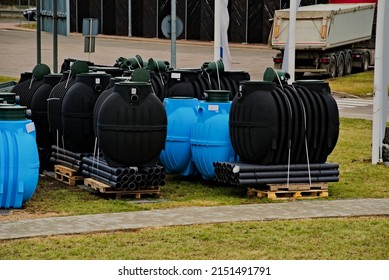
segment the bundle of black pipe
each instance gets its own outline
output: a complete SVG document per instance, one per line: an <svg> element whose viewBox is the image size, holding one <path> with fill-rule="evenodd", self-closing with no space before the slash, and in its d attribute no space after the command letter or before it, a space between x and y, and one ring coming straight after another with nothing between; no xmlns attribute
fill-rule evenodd
<svg viewBox="0 0 389 280"><path fill-rule="evenodd" d="M47 112L47 100L53 88L58 84L62 77L62 74L48 74L43 79L43 83L36 91L32 98L31 103L31 119L34 123L36 128L36 139L38 147L40 162L40 168L45 170L51 169L50 158L50 147L55 141L54 134L50 132L48 119Z"/></svg>
<svg viewBox="0 0 389 280"><path fill-rule="evenodd" d="M157 163L159 155L165 144L167 129L167 118L165 109L162 103L152 92L150 83L132 82L123 82L115 84L113 93L108 96L101 106L97 114L97 136L100 148L106 160L110 166L152 166ZM114 107L115 114L111 113Z"/></svg>
<svg viewBox="0 0 389 280"><path fill-rule="evenodd" d="M110 83L111 76L105 73L90 73L77 74L76 81L67 92L63 99L61 110L61 119L63 130L63 144L66 149L76 152L93 152L95 144L95 136L93 126L93 110L97 99Z"/></svg>
<svg viewBox="0 0 389 280"><path fill-rule="evenodd" d="M286 165L262 165L250 164L239 162L214 162L215 174L214 180L218 182L231 184L236 186L243 185L257 185L276 184L299 183L310 183L339 182L339 164L335 163L298 164Z"/></svg>
<svg viewBox="0 0 389 280"><path fill-rule="evenodd" d="M241 71L232 71L210 74L202 72L200 69L178 69L169 71L167 74L168 79L165 88L164 98L179 97L187 97L196 98L200 100L204 99L203 93L207 90L227 90L231 92L229 98L231 101L238 91L240 81L250 80L250 76L247 72Z"/></svg>
<svg viewBox="0 0 389 280"><path fill-rule="evenodd" d="M138 168L139 167L110 167L104 159L90 156L82 157L82 173L83 175L104 183L119 190L137 190L154 188L165 185L165 181L166 175L163 167L157 165Z"/></svg>
<svg viewBox="0 0 389 280"><path fill-rule="evenodd" d="M86 156L86 154L80 153L75 153L71 151L61 148L55 145L52 145L51 148L50 161L54 164L62 165L70 168L76 171L80 171L81 169L81 161L84 156Z"/></svg>
<svg viewBox="0 0 389 280"><path fill-rule="evenodd" d="M291 86L285 85L280 87L271 82L255 81L242 82L239 92L232 103L230 115L230 136L233 147L243 162L260 164L313 163L324 163L336 144L339 132L339 115L337 105L330 93L330 89L327 82L321 81L300 81Z"/></svg>
<svg viewBox="0 0 389 280"><path fill-rule="evenodd" d="M44 76L50 74L50 69L47 65L43 64L39 64L34 67L31 77L27 79L23 79L23 81L18 83L12 88L11 92L16 93L17 96L19 96L19 104L28 108L32 107L31 106L31 101L35 93L39 87L41 87L44 82ZM29 75L25 76L28 77Z"/></svg>

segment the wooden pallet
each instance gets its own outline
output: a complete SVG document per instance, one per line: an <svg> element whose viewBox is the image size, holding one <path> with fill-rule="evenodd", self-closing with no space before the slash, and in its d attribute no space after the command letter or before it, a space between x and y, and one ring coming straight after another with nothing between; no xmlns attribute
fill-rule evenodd
<svg viewBox="0 0 389 280"><path fill-rule="evenodd" d="M159 197L160 193L160 187L157 187L153 189L149 189L127 190L118 190L104 183L103 183L91 178L85 178L84 181L84 185L89 188L93 190L97 191L102 194L112 195L116 195L116 199L120 199L123 196L134 196L135 199L139 199L144 195L151 195L157 197Z"/></svg>
<svg viewBox="0 0 389 280"><path fill-rule="evenodd" d="M64 183L70 186L74 186L78 184L82 184L85 177L77 175L77 171L67 167L60 165L55 165L54 167L55 175L55 179Z"/></svg>
<svg viewBox="0 0 389 280"><path fill-rule="evenodd" d="M54 169L55 173L58 173L65 176L79 176L78 171L75 170L65 166L61 165L54 165Z"/></svg>
<svg viewBox="0 0 389 280"><path fill-rule="evenodd" d="M256 196L261 198L265 198L275 200L303 199L323 198L328 197L328 187L326 184L322 186L315 186L317 187L304 185L297 185L293 186L289 185L289 188L284 185L279 187L275 186L267 186L268 189L260 188L248 188L247 191L248 196Z"/></svg>
<svg viewBox="0 0 389 280"><path fill-rule="evenodd" d="M264 191L296 191L315 190L328 190L328 184L326 183L314 183L310 185L308 184L298 184L294 183L289 185L283 184L269 184L258 187L256 187L256 189Z"/></svg>

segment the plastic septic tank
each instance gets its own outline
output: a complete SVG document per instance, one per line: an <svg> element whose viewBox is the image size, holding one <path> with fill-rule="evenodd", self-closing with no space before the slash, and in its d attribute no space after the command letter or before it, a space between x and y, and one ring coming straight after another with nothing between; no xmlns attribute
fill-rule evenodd
<svg viewBox="0 0 389 280"><path fill-rule="evenodd" d="M199 102L197 98L181 97L174 98L164 98L164 105L166 110L168 123L167 124L167 134L165 147L162 151L159 158L167 173L173 173L185 176L190 176L198 174L197 170L192 159L191 147L190 140L193 126L197 120L197 109Z"/></svg>
<svg viewBox="0 0 389 280"><path fill-rule="evenodd" d="M242 161L252 163L269 163L273 161L276 148L276 142L278 135L278 122L279 118L277 110L277 104L272 95L272 91L276 88L276 84L271 82L257 81L249 81L241 83L239 93L235 96L230 113L230 117L229 122L232 145Z"/></svg>
<svg viewBox="0 0 389 280"><path fill-rule="evenodd" d="M62 140L62 136L63 128L61 118L61 111L63 100L68 91L71 87L76 81L76 75L83 73L88 73L89 69L88 63L83 61L75 61L71 67L70 71L63 72L63 76L59 83L53 87L47 100L47 113L49 124L50 133L54 133L56 139L55 143L58 145L63 146Z"/></svg>
<svg viewBox="0 0 389 280"><path fill-rule="evenodd" d="M32 99L36 91L44 82L43 80L44 76L50 74L50 68L45 64L38 64L33 69L31 78L24 80L16 85L11 91L12 92L19 96L19 100L18 104L30 108Z"/></svg>
<svg viewBox="0 0 389 280"><path fill-rule="evenodd" d="M149 166L154 165L158 162L159 155L165 144L167 129L167 118L165 109L162 103L153 92L150 83L144 82L122 82L114 84L114 92L107 97L100 107L97 117L97 136L100 148L108 164L115 167L124 166Z"/></svg>
<svg viewBox="0 0 389 280"><path fill-rule="evenodd" d="M193 127L190 141L193 160L196 167L204 179L212 180L214 176L214 171L213 162L218 161L233 161L234 159L235 153L232 147L229 134L229 127L228 123L229 119L229 114L231 106L231 101L228 101L230 92L225 90L209 90L205 92L206 100L199 102L197 114L197 121Z"/></svg>
<svg viewBox="0 0 389 280"><path fill-rule="evenodd" d="M39 161L38 150L36 142L35 127L33 122L25 118L26 107L16 105L0 104L0 208L21 208L24 202L28 201L34 193L38 182L39 174Z"/></svg>
<svg viewBox="0 0 389 280"><path fill-rule="evenodd" d="M93 125L93 112L95 104L99 96L107 87L110 83L111 75L101 72L90 72L90 73L77 74L76 81L67 92L63 99L61 110L61 121L63 129L64 145L65 149L75 152L94 152L95 135Z"/></svg>
<svg viewBox="0 0 389 280"><path fill-rule="evenodd" d="M299 81L291 85L278 86L273 82L242 82L240 91L233 101L230 116L230 133L233 147L243 162L262 164L277 164L324 163L336 144L339 133L339 115L336 103L330 93L330 89L327 82L321 81Z"/></svg>

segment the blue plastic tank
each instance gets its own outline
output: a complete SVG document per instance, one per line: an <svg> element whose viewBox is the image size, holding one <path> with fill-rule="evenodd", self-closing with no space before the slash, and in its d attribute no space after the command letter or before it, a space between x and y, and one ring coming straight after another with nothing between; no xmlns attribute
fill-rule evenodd
<svg viewBox="0 0 389 280"><path fill-rule="evenodd" d="M168 123L167 126L167 135L165 148L160 155L160 161L165 168L165 173L172 173L187 176L191 176L199 174L192 159L191 146L190 141L192 129L197 120L197 111L199 102L197 98L181 97L177 97L175 98L164 98L164 104L167 114Z"/></svg>
<svg viewBox="0 0 389 280"><path fill-rule="evenodd" d="M232 147L229 134L229 114L231 106L231 101L228 101L230 92L223 90L210 90L205 92L206 94L206 101L201 101L199 104L197 116L197 121L193 128L190 142L193 160L197 169L198 169L204 179L211 180L214 176L214 169L213 162L218 161L233 161L234 159L235 153Z"/></svg>
<svg viewBox="0 0 389 280"><path fill-rule="evenodd" d="M39 159L36 141L35 125L32 121L25 118L26 107L22 106L8 105L0 105L0 208L21 208L24 202L28 201L35 192L39 176Z"/></svg>

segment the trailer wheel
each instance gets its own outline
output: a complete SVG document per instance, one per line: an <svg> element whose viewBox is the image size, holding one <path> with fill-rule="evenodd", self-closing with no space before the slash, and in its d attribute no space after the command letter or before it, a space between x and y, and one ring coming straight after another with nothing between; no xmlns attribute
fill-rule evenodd
<svg viewBox="0 0 389 280"><path fill-rule="evenodd" d="M370 58L368 53L364 53L361 65L361 71L364 72L368 71L369 64L369 60Z"/></svg>
<svg viewBox="0 0 389 280"><path fill-rule="evenodd" d="M338 77L342 77L344 73L345 64L344 57L341 53L338 57L337 68L337 75Z"/></svg>
<svg viewBox="0 0 389 280"><path fill-rule="evenodd" d="M346 55L345 60L344 75L348 75L351 74L352 70L352 56L350 52L347 52Z"/></svg>
<svg viewBox="0 0 389 280"><path fill-rule="evenodd" d="M329 78L335 78L336 76L336 59L334 55L332 57L331 55L330 63L328 67L328 72Z"/></svg>

